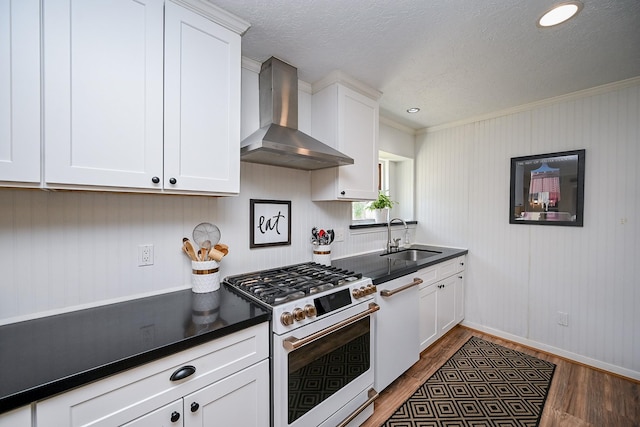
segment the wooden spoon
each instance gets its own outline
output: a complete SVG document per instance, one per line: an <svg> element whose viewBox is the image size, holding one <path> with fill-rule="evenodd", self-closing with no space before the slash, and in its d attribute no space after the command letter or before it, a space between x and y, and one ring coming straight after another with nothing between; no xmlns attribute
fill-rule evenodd
<svg viewBox="0 0 640 427"><path fill-rule="evenodd" d="M198 257L197 256L194 248L189 239L185 237L184 239L183 237L183 248L184 250L192 261L198 261Z"/></svg>

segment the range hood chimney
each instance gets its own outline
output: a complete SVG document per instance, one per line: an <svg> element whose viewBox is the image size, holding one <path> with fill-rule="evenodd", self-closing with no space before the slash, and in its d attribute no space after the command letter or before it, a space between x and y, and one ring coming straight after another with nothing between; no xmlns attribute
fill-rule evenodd
<svg viewBox="0 0 640 427"><path fill-rule="evenodd" d="M241 161L272 165L305 170L313 170L353 164L354 160L329 146L298 130L298 81L296 68L273 57L262 64L259 79L260 115L260 129L241 142Z"/></svg>

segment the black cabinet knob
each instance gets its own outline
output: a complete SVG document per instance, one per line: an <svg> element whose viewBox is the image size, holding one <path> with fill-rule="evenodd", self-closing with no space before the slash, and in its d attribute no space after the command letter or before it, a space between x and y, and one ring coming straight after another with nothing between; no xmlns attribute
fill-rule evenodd
<svg viewBox="0 0 640 427"><path fill-rule="evenodd" d="M152 176L152 181L154 184L158 184L160 182L160 178L156 176L154 176L153 178Z"/></svg>
<svg viewBox="0 0 640 427"><path fill-rule="evenodd" d="M346 194L346 190L345 192L344 190L339 193L344 196Z"/></svg>
<svg viewBox="0 0 640 427"><path fill-rule="evenodd" d="M464 266L464 262L461 262L460 265Z"/></svg>
<svg viewBox="0 0 640 427"><path fill-rule="evenodd" d="M173 177L169 179L169 183L173 185L177 183L177 182L176 178L173 178Z"/></svg>
<svg viewBox="0 0 640 427"><path fill-rule="evenodd" d="M180 413L179 413L175 411L171 414L171 419L170 417L171 422L177 422L180 418Z"/></svg>
<svg viewBox="0 0 640 427"><path fill-rule="evenodd" d="M197 402L193 402L192 404L191 402L190 408L191 412L196 412L199 408L199 404Z"/></svg>

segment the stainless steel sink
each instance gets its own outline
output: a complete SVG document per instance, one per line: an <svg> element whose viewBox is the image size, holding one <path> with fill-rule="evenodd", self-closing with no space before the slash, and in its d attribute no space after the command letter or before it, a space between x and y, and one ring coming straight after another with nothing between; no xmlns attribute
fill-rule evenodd
<svg viewBox="0 0 640 427"><path fill-rule="evenodd" d="M414 249L407 249L405 250L401 250L397 252L388 253L384 253L381 255L391 259L403 260L408 261L417 261L423 259L441 254L442 252L426 250Z"/></svg>

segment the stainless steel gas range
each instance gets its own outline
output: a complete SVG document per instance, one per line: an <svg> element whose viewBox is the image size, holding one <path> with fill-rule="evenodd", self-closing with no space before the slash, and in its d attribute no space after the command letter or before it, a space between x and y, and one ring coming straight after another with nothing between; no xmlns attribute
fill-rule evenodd
<svg viewBox="0 0 640 427"><path fill-rule="evenodd" d="M376 289L370 279L353 272L314 263L305 263L229 277L224 281L227 286L272 310L272 369L273 427L325 426L357 426L373 413L373 400L378 396L373 388L374 376L374 313L380 308L375 302Z"/></svg>

